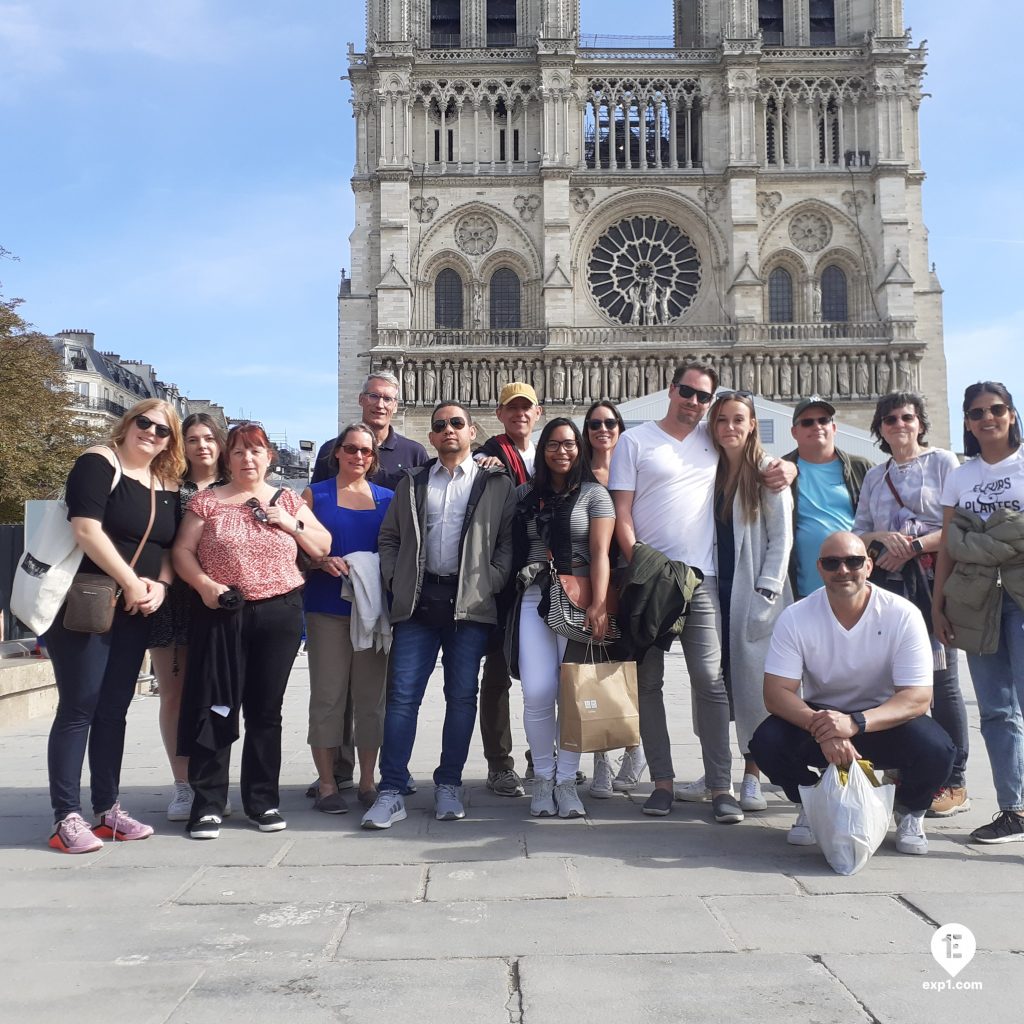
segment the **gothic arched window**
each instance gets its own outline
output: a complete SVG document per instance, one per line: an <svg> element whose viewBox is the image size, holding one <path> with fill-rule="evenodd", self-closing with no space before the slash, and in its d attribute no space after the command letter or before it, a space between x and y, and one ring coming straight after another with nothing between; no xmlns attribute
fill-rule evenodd
<svg viewBox="0 0 1024 1024"><path fill-rule="evenodd" d="M769 276L769 322L782 323L794 322L793 286L791 274L785 269L780 267L773 270Z"/></svg>
<svg viewBox="0 0 1024 1024"><path fill-rule="evenodd" d="M517 41L517 17L516 12L517 0L487 0L487 46L492 47L500 47L515 46Z"/></svg>
<svg viewBox="0 0 1024 1024"><path fill-rule="evenodd" d="M758 25L764 45L782 45L784 41L784 0L758 0Z"/></svg>
<svg viewBox="0 0 1024 1024"><path fill-rule="evenodd" d="M827 266L821 276L822 307L821 308L822 320L826 322L846 322L848 318L848 287L846 274L841 268L835 265Z"/></svg>
<svg viewBox="0 0 1024 1024"><path fill-rule="evenodd" d="M836 44L836 31L835 0L810 0L809 12L810 20L810 32L809 41L811 46L832 46Z"/></svg>
<svg viewBox="0 0 1024 1024"><path fill-rule="evenodd" d="M463 304L463 283L457 272L447 267L437 277L434 288L435 308L435 327L439 329L446 328L462 329L464 325Z"/></svg>
<svg viewBox="0 0 1024 1024"><path fill-rule="evenodd" d="M521 325L521 285L518 275L510 268L501 268L491 276L489 289L490 309L490 328L495 329L518 329Z"/></svg>
<svg viewBox="0 0 1024 1024"><path fill-rule="evenodd" d="M461 0L431 0L430 11L430 27L431 49L455 49L461 47Z"/></svg>

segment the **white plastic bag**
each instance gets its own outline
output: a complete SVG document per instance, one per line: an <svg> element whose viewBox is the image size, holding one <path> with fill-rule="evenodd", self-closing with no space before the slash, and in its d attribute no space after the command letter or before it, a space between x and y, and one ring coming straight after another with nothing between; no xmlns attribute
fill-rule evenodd
<svg viewBox="0 0 1024 1024"><path fill-rule="evenodd" d="M817 842L833 870L840 875L853 875L864 867L885 837L892 817L895 788L891 785L873 786L859 763L850 765L847 784L842 783L837 766L830 765L817 785L799 787L804 812Z"/></svg>

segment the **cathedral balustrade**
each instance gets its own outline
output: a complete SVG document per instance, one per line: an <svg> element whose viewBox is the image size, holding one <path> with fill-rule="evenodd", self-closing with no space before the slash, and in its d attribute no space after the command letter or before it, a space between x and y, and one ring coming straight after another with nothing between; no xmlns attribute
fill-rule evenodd
<svg viewBox="0 0 1024 1024"><path fill-rule="evenodd" d="M629 351L629 345L621 337L616 345L595 352L554 350L527 356L507 352L497 356L436 351L426 355L412 351L401 353L375 349L371 354L371 369L392 372L401 380L402 400L409 406L431 406L439 401L457 401L468 406L491 407L503 386L513 380L532 384L541 402L551 406L580 406L603 397L622 402L665 390L680 362L688 356L710 362L718 371L721 388L741 388L785 404L816 393L838 403L872 400L893 390L920 390L920 367L924 346L897 348L893 346L767 349L757 346L717 350L716 343L655 353Z"/></svg>

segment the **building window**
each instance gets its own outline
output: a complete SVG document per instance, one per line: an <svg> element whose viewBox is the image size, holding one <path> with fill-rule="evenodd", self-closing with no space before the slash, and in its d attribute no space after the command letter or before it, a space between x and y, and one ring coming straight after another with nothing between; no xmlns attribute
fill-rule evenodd
<svg viewBox="0 0 1024 1024"><path fill-rule="evenodd" d="M498 136L499 148L498 159L501 163L507 160L507 133L506 129L500 129ZM512 129L512 162L519 162L520 158L520 133L519 129Z"/></svg>
<svg viewBox="0 0 1024 1024"><path fill-rule="evenodd" d="M431 49L452 49L459 48L461 44L461 0L431 0Z"/></svg>
<svg viewBox="0 0 1024 1024"><path fill-rule="evenodd" d="M443 159L448 162L454 162L454 130L447 128L446 133L447 138L445 148L446 154ZM434 162L438 163L442 162L441 132L439 129L434 129Z"/></svg>
<svg viewBox="0 0 1024 1024"><path fill-rule="evenodd" d="M517 274L509 268L501 268L491 276L489 289L490 305L490 328L495 329L518 329L521 325L521 285Z"/></svg>
<svg viewBox="0 0 1024 1024"><path fill-rule="evenodd" d="M834 0L810 0L810 30L809 41L811 46L831 46L836 44L836 31L835 4Z"/></svg>
<svg viewBox="0 0 1024 1024"><path fill-rule="evenodd" d="M769 322L782 323L794 322L793 294L793 287L791 274L785 269L780 267L773 270L769 276Z"/></svg>
<svg viewBox="0 0 1024 1024"><path fill-rule="evenodd" d="M782 45L784 41L784 0L758 0L758 24L764 45Z"/></svg>
<svg viewBox="0 0 1024 1024"><path fill-rule="evenodd" d="M517 42L517 33L516 0L487 0L487 46L492 47L515 46Z"/></svg>
<svg viewBox="0 0 1024 1024"><path fill-rule="evenodd" d="M457 272L449 268L441 271L435 282L435 327L439 329L444 328L462 329L464 324L463 313L463 287L461 279Z"/></svg>
<svg viewBox="0 0 1024 1024"><path fill-rule="evenodd" d="M781 166L792 164L790 136L790 120L788 108L774 97L767 100L765 124L766 161L768 165Z"/></svg>
<svg viewBox="0 0 1024 1024"><path fill-rule="evenodd" d="M822 272L821 281L822 302L821 306L822 320L826 322L846 322L848 318L848 287L846 273L839 267L831 264Z"/></svg>

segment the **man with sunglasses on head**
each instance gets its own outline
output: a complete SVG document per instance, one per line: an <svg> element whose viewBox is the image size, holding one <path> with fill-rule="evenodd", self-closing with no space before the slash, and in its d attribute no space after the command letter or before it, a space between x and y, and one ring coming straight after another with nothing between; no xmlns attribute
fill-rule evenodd
<svg viewBox="0 0 1024 1024"><path fill-rule="evenodd" d="M816 565L824 586L783 611L776 622L765 666L764 695L769 717L756 729L750 750L761 769L800 810L787 838L792 845L813 845L816 839L800 804L799 786L813 786L827 765L846 766L863 757L878 767L899 770L896 848L902 853L922 855L929 850L922 823L936 791L947 779L956 753L950 737L928 714L932 696L932 655L928 632L919 611L910 601L867 582L873 567L861 538L841 530L824 539Z"/></svg>
<svg viewBox="0 0 1024 1024"><path fill-rule="evenodd" d="M695 723L701 742L706 781L717 822L732 823L744 817L732 794L729 702L723 679L719 604L715 563L714 486L719 460L704 419L718 385L717 371L710 365L691 361L676 368L669 391L667 413L661 420L644 423L625 432L613 452L609 481L616 512L616 539L625 558L631 562L635 544L642 541L670 559L700 571L705 578L694 594L680 638L694 695ZM670 813L674 797L674 771L664 701L664 650L654 645L637 665L641 738L655 788L643 807L643 813L661 817ZM785 487L794 470L777 464L764 480L771 487Z"/></svg>
<svg viewBox="0 0 1024 1024"><path fill-rule="evenodd" d="M374 371L366 378L358 399L362 421L372 428L377 439L379 448L379 468L369 481L379 486L394 490L398 482L407 471L429 461L423 445L396 432L391 421L398 408L400 385L398 378L389 371ZM333 437L323 445L318 453L311 482L316 483L337 475L337 462L330 457L337 438Z"/></svg>
<svg viewBox="0 0 1024 1024"><path fill-rule="evenodd" d="M792 486L794 509L794 541L790 563L790 579L796 598L803 598L823 586L816 567L816 559L823 540L833 532L852 529L863 479L871 465L867 459L841 451L835 445L835 406L817 394L800 400L794 411L791 432L798 446L783 458L798 467L799 476Z"/></svg>
<svg viewBox="0 0 1024 1024"><path fill-rule="evenodd" d="M427 463L428 457L423 445L396 432L391 421L398 408L400 385L397 376L387 371L374 371L366 378L358 399L361 421L372 429L378 442L379 462L377 470L366 478L372 483L393 491L408 470ZM355 757L352 732L353 716L350 697L345 717L344 742L337 750L335 761L335 774L339 789L350 789L353 784ZM310 483L314 484L337 476L339 462L331 456L336 444L336 437L332 437L319 449ZM305 792L308 799L318 799L320 783L315 779Z"/></svg>
<svg viewBox="0 0 1024 1024"><path fill-rule="evenodd" d="M513 556L511 527L516 505L514 483L500 466L480 467L474 460L470 448L476 434L469 411L457 403L443 402L432 410L429 439L438 457L406 474L399 482L378 536L382 576L393 597L391 616L393 630L378 798L362 819L363 829L383 830L406 817L403 795L415 738L419 709L439 650L443 652L445 712L440 763L434 774L436 820L457 820L465 816L461 798L462 775L476 720L478 671L497 617L497 598L511 575Z"/></svg>

